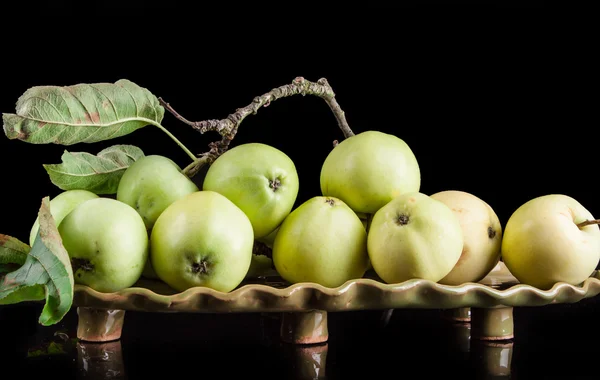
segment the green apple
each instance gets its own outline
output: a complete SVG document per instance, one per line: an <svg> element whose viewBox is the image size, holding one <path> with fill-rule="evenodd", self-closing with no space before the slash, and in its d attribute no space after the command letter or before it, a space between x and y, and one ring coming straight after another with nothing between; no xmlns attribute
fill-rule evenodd
<svg viewBox="0 0 600 380"><path fill-rule="evenodd" d="M82 203L70 212L63 220L58 229L65 248L70 258L76 283L86 285L100 292L115 292L133 285L140 277L148 256L148 235L143 221L139 214L131 207L114 199L99 197Z"/></svg>
<svg viewBox="0 0 600 380"><path fill-rule="evenodd" d="M421 179L419 165L413 152L403 140L393 135L375 131L366 131L345 139L330 151L323 164L320 176L320 186L323 195L339 198L357 213L373 214L395 197L404 193L419 191Z"/></svg>
<svg viewBox="0 0 600 380"><path fill-rule="evenodd" d="M241 209L224 196L216 192L205 190L189 194L171 204L158 218L152 230L150 239L152 267L159 278L177 291L183 291L192 287L201 286L210 288L223 292L229 292L238 286L245 277L250 267L254 241L252 226L248 218Z"/></svg>
<svg viewBox="0 0 600 380"><path fill-rule="evenodd" d="M576 285L581 283L593 273L600 259L600 230L597 225L577 226L581 223L594 218L590 212L576 200L569 196L561 194L551 194L534 198L521 205L510 217L505 227L501 250L502 259L508 270L522 283L545 290L560 282Z"/></svg>
<svg viewBox="0 0 600 380"><path fill-rule="evenodd" d="M316 196L308 200L291 212L281 225L274 240L272 255L275 268L282 278L291 283L312 282L328 287L337 287L350 280L362 277L366 271L368 263L366 230L361 221L351 208L342 201L333 197Z"/></svg>
<svg viewBox="0 0 600 380"><path fill-rule="evenodd" d="M269 145L257 143L247 143L235 147L225 152L212 163L207 172L203 184L203 189L217 192L225 196L240 208L248 217L252 224L255 238L259 239L272 232L292 210L299 190L299 178L293 161L283 152Z"/></svg>
<svg viewBox="0 0 600 380"><path fill-rule="evenodd" d="M56 226L58 227L66 215L70 213L73 209L81 203L88 200L98 198L99 196L89 191L75 189L77 190L68 190L59 194L50 201L50 211L55 221ZM37 217L31 229L29 240L30 245L32 247L39 229L39 217Z"/></svg>
<svg viewBox="0 0 600 380"><path fill-rule="evenodd" d="M148 230L152 229L157 218L170 204L184 196L199 190L195 183L183 174L180 167L173 161L166 157L158 155L149 155L141 158L126 169L119 181L116 199L133 207L141 216Z"/></svg>
<svg viewBox="0 0 600 380"><path fill-rule="evenodd" d="M262 276L273 275L277 274L273 268L272 259L266 256L253 254L250 266L245 278L250 279L255 279Z"/></svg>
<svg viewBox="0 0 600 380"><path fill-rule="evenodd" d="M370 214L363 213L357 212L357 215L363 224L363 225L367 232L368 232Z"/></svg>
<svg viewBox="0 0 600 380"><path fill-rule="evenodd" d="M368 235L368 233L373 216L372 214L360 213L356 213L359 218L361 221ZM368 260L367 270L373 270L370 260Z"/></svg>
<svg viewBox="0 0 600 380"><path fill-rule="evenodd" d="M430 196L450 207L459 220L463 234L464 246L459 260L449 274L439 281L439 283L449 285L458 285L468 282L479 282L495 267L500 258L500 251L502 239L502 228L498 217L494 210L485 202L476 196L467 192L454 190L448 190L433 194Z"/></svg>
<svg viewBox="0 0 600 380"><path fill-rule="evenodd" d="M443 203L420 192L413 192L399 195L377 211L373 217L368 234L368 252L374 272L384 281L388 283L399 283L412 279L423 279L437 282L446 276L459 260L463 247L463 236L459 220L450 208Z"/></svg>
<svg viewBox="0 0 600 380"><path fill-rule="evenodd" d="M155 280L160 279L154 270L152 266L150 255L148 255L142 274L142 276L148 279L152 279Z"/></svg>
<svg viewBox="0 0 600 380"><path fill-rule="evenodd" d="M267 235L261 238L256 239L269 247L270 248L272 248L274 243L275 238L279 230L280 226L277 226L277 228Z"/></svg>

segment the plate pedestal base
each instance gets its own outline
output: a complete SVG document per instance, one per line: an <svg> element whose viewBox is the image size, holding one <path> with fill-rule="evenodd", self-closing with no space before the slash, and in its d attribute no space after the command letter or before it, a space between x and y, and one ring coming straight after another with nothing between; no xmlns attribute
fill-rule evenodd
<svg viewBox="0 0 600 380"><path fill-rule="evenodd" d="M471 308L471 323L472 327L471 334L473 339L489 341L494 341L509 340L514 338L513 307L497 307L495 308Z"/></svg>
<svg viewBox="0 0 600 380"><path fill-rule="evenodd" d="M125 310L115 310L99 309L83 307L77 307L78 318L77 333L77 338L86 342L106 342L120 339L122 331L125 313Z"/></svg>
<svg viewBox="0 0 600 380"><path fill-rule="evenodd" d="M280 335L283 342L297 344L314 344L327 342L328 338L328 329L327 325L328 321L326 311L314 310L304 312L282 312Z"/></svg>
<svg viewBox="0 0 600 380"><path fill-rule="evenodd" d="M444 318L453 322L464 323L469 323L471 320L471 307L464 307L462 308L449 309L444 311Z"/></svg>

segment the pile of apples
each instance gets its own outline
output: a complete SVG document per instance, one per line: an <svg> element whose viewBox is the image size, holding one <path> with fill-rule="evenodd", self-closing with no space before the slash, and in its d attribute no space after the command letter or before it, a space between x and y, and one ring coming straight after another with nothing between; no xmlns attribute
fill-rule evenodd
<svg viewBox="0 0 600 380"><path fill-rule="evenodd" d="M487 203L474 195L458 190L450 190L428 195L420 192L421 175L417 159L408 145L396 136L376 131L366 131L343 140L325 157L320 176L321 192L293 209L299 191L299 179L294 163L285 153L271 146L258 143L242 144L227 151L212 163L200 188L181 172L181 168L167 157L154 155L140 158L123 173L115 199L102 197L85 190L67 190L50 201L51 209L72 264L76 283L87 285L100 292L114 292L134 285L142 276L161 280L179 292L199 285L223 292L234 290L249 275L252 265L263 258L252 253L255 242L259 240L271 248L272 264L279 275L289 283L310 282L329 287L338 287L351 280L361 278L371 268L385 283L399 283L412 279L423 279L448 285L458 285L482 280L502 259L508 269L520 282L547 290L559 281L579 285L595 270L600 258L600 228L595 224L580 225L595 218L579 203L567 195L553 194L531 199L513 213L503 230L497 215ZM36 237L37 220L31 231L30 242Z"/></svg>

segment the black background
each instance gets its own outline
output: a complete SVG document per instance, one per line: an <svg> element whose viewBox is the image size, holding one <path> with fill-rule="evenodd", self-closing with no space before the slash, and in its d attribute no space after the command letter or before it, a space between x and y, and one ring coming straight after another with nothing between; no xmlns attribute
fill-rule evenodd
<svg viewBox="0 0 600 380"><path fill-rule="evenodd" d="M377 129L403 138L413 150L422 170L422 192L428 194L447 189L463 190L479 196L493 207L504 226L514 209L535 196L556 193L571 195L595 215L599 215L594 107L590 50L581 42L586 33L566 35L564 25L538 7L483 6L471 8L464 3L398 7L332 9L299 7L268 15L263 11L216 14L202 8L192 12L172 2L145 6L138 2L137 7L110 8L104 3L83 11L77 3L53 9L50 3L31 7L25 22L21 13L3 9L0 112L13 112L16 100L29 86L105 82L128 78L164 99L190 120L222 118L274 87L289 83L298 75L313 81L327 77L354 133ZM72 146L36 145L0 138L0 196L2 200L0 232L26 240L43 196L58 194L41 165L59 162L63 150L96 152L115 143L138 144L146 154L167 155L184 167L190 160L161 130L148 126L118 140ZM279 100L244 121L232 146L253 141L274 145L289 155L297 166L301 185L296 205L319 194L319 171L334 139L343 138L329 109L322 99L301 96ZM553 373L548 364L555 356L564 357L555 373L573 374L576 368L593 369L585 347L597 334L595 324L600 311L594 298L577 304L518 309L516 313L522 355L518 365L522 373ZM138 329L123 341L141 352L130 362L141 365L150 345L158 350L164 340L185 340L173 349L189 360L186 323L214 323L215 335L228 337L208 339L215 352L205 347L199 352L212 361L242 344L246 356L253 337L232 332L253 328L253 323L240 324L234 315L220 318L220 325L208 316L131 316ZM339 349L336 361L340 373L352 374L350 364L366 374L374 368L370 363L357 364L363 352L365 360L397 360L389 351L379 349L368 355L366 345L393 344L405 356L431 327L419 316L392 319L396 328L417 325L417 331L394 330L366 341L351 341L339 326L341 339L354 348ZM163 124L197 154L206 150L208 143L219 138L215 132L201 135L166 113ZM363 331L351 322L378 319L364 313L342 313L338 325ZM260 351L244 362L244 368L280 368L255 355L275 355L270 351ZM177 319L183 324L153 340L142 331L173 327ZM34 326L38 310L24 307L18 313L28 313ZM412 336L404 348L398 348L398 337ZM177 366L177 354L172 354L166 366ZM425 353L433 346L426 342L417 347ZM368 332L356 332L360 339L370 337ZM380 373L396 368L389 364Z"/></svg>

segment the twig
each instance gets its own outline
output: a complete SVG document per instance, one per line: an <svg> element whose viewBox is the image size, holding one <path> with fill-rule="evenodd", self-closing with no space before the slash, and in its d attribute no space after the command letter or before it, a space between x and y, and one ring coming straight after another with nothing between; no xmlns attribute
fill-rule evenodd
<svg viewBox="0 0 600 380"><path fill-rule="evenodd" d="M295 95L313 95L324 99L333 113L345 138L355 135L348 125L344 112L335 98L335 94L328 82L324 77L315 82L307 81L302 77L297 77L289 84L281 86L253 99L252 103L245 107L238 109L224 119L219 120L215 119L193 122L188 120L175 111L171 105L159 97L159 102L172 114L178 119L203 134L210 131L216 131L222 136L221 140L209 144L210 150L202 155L182 171L189 177L193 177L205 164L210 164L228 149L229 145L235 136L242 121L251 114L256 114L261 107L267 107L275 100Z"/></svg>
<svg viewBox="0 0 600 380"><path fill-rule="evenodd" d="M597 220L586 220L578 224L577 225L578 228L581 228L589 225L593 225L600 224L600 219L595 219Z"/></svg>

